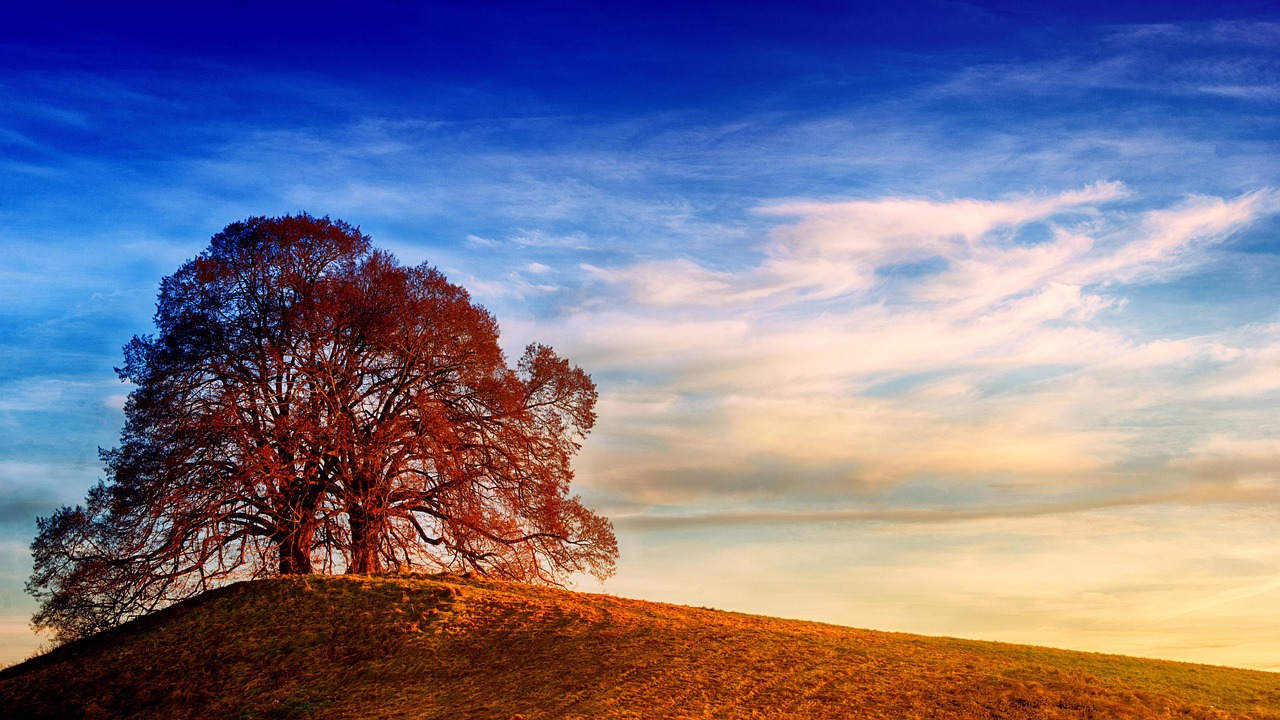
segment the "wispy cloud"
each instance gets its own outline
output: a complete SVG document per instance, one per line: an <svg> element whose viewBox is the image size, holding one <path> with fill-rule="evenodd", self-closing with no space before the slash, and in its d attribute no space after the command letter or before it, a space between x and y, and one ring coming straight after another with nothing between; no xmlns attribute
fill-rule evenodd
<svg viewBox="0 0 1280 720"><path fill-rule="evenodd" d="M1244 100L1270 102L1280 97L1280 85L1275 74L1273 50L1280 28L1275 22L1220 21L1185 24L1164 23L1114 26L1109 34L1080 42L1073 51L1028 61L970 65L937 87L940 92L962 96L986 95L997 92L1012 93L1028 97L1049 98L1065 93L1075 97L1090 93L1123 90L1149 98L1206 95L1228 95Z"/></svg>
<svg viewBox="0 0 1280 720"><path fill-rule="evenodd" d="M774 496L800 501L923 477L945 477L962 484L1008 477L1027 484L1096 485L1098 496L1056 504L1007 506L1010 515L1133 502L1184 502L1208 499L1181 487L1198 480L1185 471L1154 476L1149 466L1125 480L1124 465L1151 454L1162 417L1189 410L1199 418L1226 412L1213 397L1260 381L1255 354L1272 352L1273 333L1229 328L1217 336L1158 337L1124 328L1127 291L1188 276L1215 262L1214 247L1280 207L1276 192L1259 191L1232 198L1193 197L1164 208L1134 209L1132 192L1112 181L1052 195L1021 195L998 200L922 200L790 201L765 205L760 211L785 220L760 241L756 262L733 268L714 268L687 257L586 270L601 293L597 301L544 326L578 358L607 375L643 374L645 390L617 395L602 407L603 431L617 450L596 461L633 469L594 477L602 488L657 507L692 503L725 510ZM1157 455L1194 454L1208 429L1200 426L1174 451L1160 443ZM755 483L761 464L774 467L774 485ZM650 445L665 449L662 460L641 459ZM1143 492L1107 490L1154 482ZM1001 511L949 508L937 512L980 513ZM840 467L843 478L831 478L828 467Z"/></svg>

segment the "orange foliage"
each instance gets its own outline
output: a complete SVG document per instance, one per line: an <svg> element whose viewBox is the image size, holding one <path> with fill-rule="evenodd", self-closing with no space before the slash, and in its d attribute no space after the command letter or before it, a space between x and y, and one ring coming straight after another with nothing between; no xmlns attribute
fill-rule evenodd
<svg viewBox="0 0 1280 720"><path fill-rule="evenodd" d="M587 374L542 345L531 345L512 369L500 349L496 320L431 266L404 267L348 224L302 215L234 223L214 237L209 248L163 281L156 314L157 336L135 337L127 347L121 377L133 383L120 447L103 454L110 477L91 491L83 507L65 508L40 523L30 590L43 604L34 622L67 637L83 635L237 578L326 571L377 572L384 568L472 570L518 580L556 583L576 572L611 575L617 548L611 525L570 494L571 460L594 423L595 386Z"/></svg>

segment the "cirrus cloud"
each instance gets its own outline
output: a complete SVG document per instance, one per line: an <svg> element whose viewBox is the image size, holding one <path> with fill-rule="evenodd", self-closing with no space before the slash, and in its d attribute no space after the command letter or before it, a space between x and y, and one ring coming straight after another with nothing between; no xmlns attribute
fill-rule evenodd
<svg viewBox="0 0 1280 720"><path fill-rule="evenodd" d="M1216 422L1247 411L1250 395L1233 395L1240 405L1223 408L1221 397L1270 378L1257 359L1275 354L1275 333L1240 327L1209 335L1166 337L1124 322L1130 293L1193 275L1218 261L1221 243L1280 208L1280 194L1264 189L1233 198L1191 197L1168 207L1134 209L1132 193L1118 182L1100 182L1081 189L992 200L891 198L845 201L788 201L763 205L759 212L785 220L764 236L749 259L728 267L682 257L584 269L599 298L546 326L575 358L614 378L645 377L631 392L614 393L602 412L603 449L588 456L593 482L630 510L679 506L719 512L784 497L794 504L855 503L864 495L936 477L961 488L1011 487L999 504L1013 514L1036 508L1185 501L1211 496L1189 491L1204 475L1174 466L1195 457ZM1057 505L1042 496L1046 487L1071 496ZM611 474L603 459L631 470ZM952 502L977 502L962 489ZM662 448L663 457L645 459L648 448Z"/></svg>

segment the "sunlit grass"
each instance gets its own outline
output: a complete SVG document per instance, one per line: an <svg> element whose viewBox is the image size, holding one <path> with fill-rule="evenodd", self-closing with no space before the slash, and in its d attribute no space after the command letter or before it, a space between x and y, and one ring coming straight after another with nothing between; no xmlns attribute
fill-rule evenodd
<svg viewBox="0 0 1280 720"><path fill-rule="evenodd" d="M309 577L237 585L0 672L0 711L18 717L263 718L561 718L746 717L777 718L1280 718L1280 674L981 642L886 633L455 577Z"/></svg>

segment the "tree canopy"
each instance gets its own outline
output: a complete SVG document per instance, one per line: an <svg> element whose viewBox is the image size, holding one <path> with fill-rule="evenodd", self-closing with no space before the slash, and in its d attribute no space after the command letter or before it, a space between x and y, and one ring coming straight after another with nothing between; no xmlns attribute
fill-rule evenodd
<svg viewBox="0 0 1280 720"><path fill-rule="evenodd" d="M42 604L32 623L62 640L90 633L234 579L316 572L370 573L390 569L463 569L518 580L559 584L581 571L603 579L612 574L618 550L611 523L570 494L571 460L594 423L597 392L589 376L544 345L530 345L512 369L499 345L494 317L431 266L405 267L346 222L301 215L236 222L212 238L211 246L161 282L153 335L137 336L125 347L120 379L133 383L119 447L101 452L107 477L90 490L84 503L39 519L29 590Z"/></svg>

